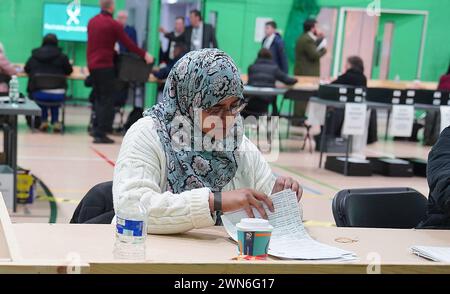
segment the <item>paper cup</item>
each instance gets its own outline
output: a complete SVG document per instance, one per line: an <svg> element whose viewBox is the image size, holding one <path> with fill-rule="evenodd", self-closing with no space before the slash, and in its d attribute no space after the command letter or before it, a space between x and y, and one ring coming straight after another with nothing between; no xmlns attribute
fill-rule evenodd
<svg viewBox="0 0 450 294"><path fill-rule="evenodd" d="M268 253L269 244L273 228L267 220L259 219L242 219L241 222L236 225L237 229L238 239L238 247L240 255L256 257L266 257Z"/></svg>

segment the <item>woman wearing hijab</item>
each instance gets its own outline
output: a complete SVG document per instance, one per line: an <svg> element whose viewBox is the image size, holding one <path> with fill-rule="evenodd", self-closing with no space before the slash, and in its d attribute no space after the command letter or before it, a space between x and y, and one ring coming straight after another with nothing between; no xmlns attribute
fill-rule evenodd
<svg viewBox="0 0 450 294"><path fill-rule="evenodd" d="M145 117L132 126L124 138L114 173L113 197L115 210L125 203L128 197L140 196L140 201L149 213L148 232L154 234L172 234L215 225L216 221L216 213L234 211L244 209L250 217L254 217L251 208L255 208L266 218L263 204L273 211L273 205L268 195L287 189L295 190L300 201L302 193L299 183L290 178L275 177L259 151L243 134L243 124L240 112L244 109L243 86L238 69L231 58L222 51L215 49L204 49L188 53L175 65L168 78L164 92L164 100L145 113Z"/></svg>

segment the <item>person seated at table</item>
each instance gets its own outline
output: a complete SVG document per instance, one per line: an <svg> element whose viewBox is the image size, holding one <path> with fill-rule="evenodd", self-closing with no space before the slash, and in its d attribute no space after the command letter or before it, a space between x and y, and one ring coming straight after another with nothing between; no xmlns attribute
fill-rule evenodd
<svg viewBox="0 0 450 294"><path fill-rule="evenodd" d="M287 85L293 85L297 83L297 79L290 76L283 72L273 60L271 51L267 49L263 48L259 52L256 61L248 68L248 85L258 87L268 87L272 88L276 86L277 81L281 82ZM267 114L269 105L272 104L273 110L273 115L278 115L278 109L276 103L276 96L248 96L248 105L244 111L243 115L245 116L250 115Z"/></svg>
<svg viewBox="0 0 450 294"><path fill-rule="evenodd" d="M450 91L450 64L446 73L447 74L442 75L440 78L438 86L438 90L445 91Z"/></svg>
<svg viewBox="0 0 450 294"><path fill-rule="evenodd" d="M9 90L9 83L11 76L17 74L17 71L13 65L11 64L6 56L3 44L1 42L0 45L0 93L7 93Z"/></svg>
<svg viewBox="0 0 450 294"><path fill-rule="evenodd" d="M336 80L331 83L334 84L339 84L344 85L366 87L367 85L367 79L364 73L364 65L363 61L360 57L356 56L350 56L347 60L345 67L345 73L339 76Z"/></svg>
<svg viewBox="0 0 450 294"><path fill-rule="evenodd" d="M367 79L364 73L364 63L362 59L358 56L351 56L347 58L345 69L345 73L339 76L336 80L331 83L332 84L351 86L358 87L367 87ZM344 120L344 109L334 109L332 114L328 117L327 121L328 125L327 130L328 135L339 137L341 136L342 128ZM375 109L371 109L370 119L368 133L367 143L369 144L373 143L377 141L377 114Z"/></svg>
<svg viewBox="0 0 450 294"><path fill-rule="evenodd" d="M183 42L178 42L174 44L173 55L173 59L169 59L166 63L161 64L165 66L153 70L153 76L157 79L158 87L158 91L157 102L162 101L163 97L163 93L165 82L170 72L175 65L188 51L187 45Z"/></svg>
<svg viewBox="0 0 450 294"><path fill-rule="evenodd" d="M166 80L169 75L170 72L177 62L185 55L187 51L187 46L184 44L186 43L178 42L174 44L173 54L173 58L168 61L165 67L160 68L156 70L154 70L152 74L159 80L161 81Z"/></svg>
<svg viewBox="0 0 450 294"><path fill-rule="evenodd" d="M423 229L446 229L450 230L450 125L441 134L438 140L429 154L427 169L427 179L430 190L428 200L427 218L419 224L418 228Z"/></svg>
<svg viewBox="0 0 450 294"><path fill-rule="evenodd" d="M255 217L251 208L256 208L263 216L267 216L262 203L273 210L273 204L267 195L287 189L296 191L299 201L303 192L299 183L291 178L281 177L276 178L260 152L243 134L243 120L240 113L245 106L243 95L243 84L238 70L233 60L225 53L217 49L205 49L189 52L175 66L168 77L164 93L164 100L146 112L144 117L131 127L123 141L114 172L113 195L115 212L130 199L139 194L141 204L146 207L148 214L148 232L154 234L173 234L216 225L217 214L244 209L250 217Z"/></svg>
<svg viewBox="0 0 450 294"><path fill-rule="evenodd" d="M43 38L42 46L32 51L32 55L28 60L25 66L25 71L29 76L28 91L33 99L35 99L41 108L42 112L40 130L45 132L49 128L48 119L48 107L44 105L40 105L39 102L47 103L60 102L64 101L66 89L64 88L46 90L38 89L34 86L33 77L38 74L47 74L67 76L71 74L73 70L68 58L58 46L58 39L56 35L52 34L48 34ZM50 106L51 116L51 122L54 132L60 132L62 129L62 125L59 121L59 106Z"/></svg>

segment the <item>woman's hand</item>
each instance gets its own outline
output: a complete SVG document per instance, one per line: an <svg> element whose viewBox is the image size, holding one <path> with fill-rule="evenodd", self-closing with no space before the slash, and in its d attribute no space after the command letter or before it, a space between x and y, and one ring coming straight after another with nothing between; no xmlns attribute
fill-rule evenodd
<svg viewBox="0 0 450 294"><path fill-rule="evenodd" d="M290 189L296 193L298 201L300 201L303 193L303 190L299 183L295 180L290 177L285 177L279 176L281 177L278 177L273 188L272 194L274 194L283 191L287 189Z"/></svg>
<svg viewBox="0 0 450 294"><path fill-rule="evenodd" d="M236 190L222 193L222 212L231 212L239 210L244 209L250 218L255 218L252 209L256 208L263 218L268 219L267 215L263 205L264 204L268 207L271 212L274 212L273 204L270 198L266 195L262 193L249 189L239 189L241 190ZM214 196L215 195L211 194L210 199L210 205L214 200Z"/></svg>

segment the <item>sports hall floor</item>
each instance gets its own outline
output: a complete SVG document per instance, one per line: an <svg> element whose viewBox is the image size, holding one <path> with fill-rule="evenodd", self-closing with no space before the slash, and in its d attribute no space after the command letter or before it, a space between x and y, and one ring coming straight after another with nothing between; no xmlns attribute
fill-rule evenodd
<svg viewBox="0 0 450 294"><path fill-rule="evenodd" d="M12 218L14 222L49 222L51 214L58 223L68 223L78 203L90 188L99 183L112 180L114 164L120 148L121 136L112 136L116 141L116 145L93 145L92 140L87 133L87 122L89 118L89 108L79 106L68 108L66 117L67 131L65 135L33 133L26 127L23 118L20 122L18 160L19 166L28 169L48 186L54 195L55 200L45 198L36 200L34 204L26 206L20 206ZM386 187L405 186L415 188L427 196L428 190L426 178L396 178L379 176L365 177L347 177L322 169L318 169L319 154L300 150L302 139L295 138L283 142L283 146L288 148L290 152L282 152L277 160L271 163L274 172L280 175L292 176L300 181L304 189L303 204L304 218L309 226L330 226L334 224L331 208L332 198L339 190L347 188L374 187ZM427 158L430 148L422 146L418 143L385 141L381 141L366 148L366 155L373 155L377 156L392 155L407 157ZM379 123L379 137L383 136L384 125L385 121L380 114ZM303 132L294 128L292 133Z"/></svg>

